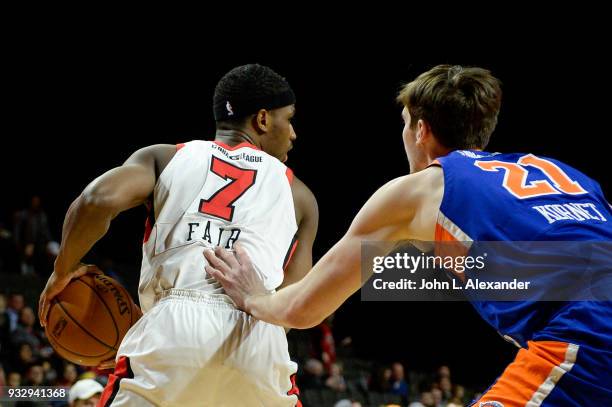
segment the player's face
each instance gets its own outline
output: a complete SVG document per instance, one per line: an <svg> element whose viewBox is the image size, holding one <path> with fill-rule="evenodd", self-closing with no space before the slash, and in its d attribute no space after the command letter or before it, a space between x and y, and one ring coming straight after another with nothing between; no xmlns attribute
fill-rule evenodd
<svg viewBox="0 0 612 407"><path fill-rule="evenodd" d="M292 125L291 120L295 114L295 108L293 104L282 108L276 109L270 111L271 119L270 129L261 140L262 150L284 162L288 160L288 151L292 149L294 141L297 137Z"/></svg>

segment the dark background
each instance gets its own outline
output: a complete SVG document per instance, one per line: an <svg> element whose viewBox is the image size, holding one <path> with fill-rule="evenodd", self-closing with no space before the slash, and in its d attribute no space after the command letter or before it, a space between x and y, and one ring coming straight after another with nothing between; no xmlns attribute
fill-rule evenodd
<svg viewBox="0 0 612 407"><path fill-rule="evenodd" d="M122 163L137 148L156 143L176 143L197 139L212 139L214 131L211 103L215 84L224 73L236 65L255 62L271 66L290 81L297 96L296 130L298 139L287 163L317 196L321 222L314 255L317 259L342 236L360 207L376 189L390 179L409 172L401 138L401 109L394 100L400 85L438 63L476 65L490 69L503 82L504 96L499 123L487 150L526 152L559 158L599 181L609 198L612 185L606 146L608 141L610 70L602 54L548 38L512 44L492 54L474 38L468 52L448 51L431 47L425 54L408 43L380 46L358 41L342 40L288 47L268 43L266 53L248 43L228 51L221 37L193 48L176 43L144 43L140 37L67 44L43 37L12 51L5 78L8 101L5 111L8 127L2 145L0 219L8 220L15 209L25 207L31 194L41 194L56 239L60 238L62 218L69 204L90 181L104 171ZM361 303L357 294L342 307L336 318L337 335L351 335L357 354L382 361L403 360L407 369L431 369L443 363L449 364L457 381L480 388L493 381L515 354L515 347L506 343L464 303ZM136 209L119 217L95 250L122 263L139 264L145 209Z"/></svg>

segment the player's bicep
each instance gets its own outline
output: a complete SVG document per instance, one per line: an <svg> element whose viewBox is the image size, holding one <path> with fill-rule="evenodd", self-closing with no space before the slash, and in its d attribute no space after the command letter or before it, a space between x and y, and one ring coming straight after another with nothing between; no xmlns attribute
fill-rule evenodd
<svg viewBox="0 0 612 407"><path fill-rule="evenodd" d="M152 193L156 182L158 155L161 150L169 152L173 146L151 146L139 150L130 156L122 166L109 170L89 184L82 194L90 204L110 210L117 213L144 203Z"/></svg>

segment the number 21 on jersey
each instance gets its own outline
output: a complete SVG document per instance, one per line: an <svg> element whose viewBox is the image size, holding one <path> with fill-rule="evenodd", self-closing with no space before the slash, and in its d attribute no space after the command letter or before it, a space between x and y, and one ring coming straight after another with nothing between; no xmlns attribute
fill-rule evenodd
<svg viewBox="0 0 612 407"><path fill-rule="evenodd" d="M573 195L578 195L587 193L578 182L574 181L560 168L549 160L542 159L530 154L522 156L516 163L495 160L477 161L473 164L485 171L489 171L496 172L500 170L505 170L503 182L503 187L513 195L520 199L525 199L540 196L558 194L563 193ZM548 180L531 181L527 184L528 170L524 167L533 167L538 169L545 174Z"/></svg>

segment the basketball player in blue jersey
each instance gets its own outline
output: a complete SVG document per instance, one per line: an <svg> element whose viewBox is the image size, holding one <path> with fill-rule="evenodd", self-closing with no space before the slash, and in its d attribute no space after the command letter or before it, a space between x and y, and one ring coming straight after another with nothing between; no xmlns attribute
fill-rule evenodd
<svg viewBox="0 0 612 407"><path fill-rule="evenodd" d="M252 64L232 69L218 82L214 96L214 112L217 128L215 141L193 141L178 145L155 145L138 150L121 166L105 173L89 184L68 210L64 224L61 248L52 274L40 298L39 315L42 324L46 324L50 303L72 279L93 270L80 266L81 259L108 230L112 220L121 212L144 203L153 205L145 234L139 289L139 299L144 315L127 333L117 351L115 372L111 375L100 402L100 406L300 406L295 381L296 363L290 360L285 332L282 327L256 320L235 307L218 282L200 272L206 263L201 255L203 248L219 245L229 248L241 241L259 267L269 289L277 289L301 279L312 266L312 247L318 224L318 211L314 195L284 164L297 136L291 122L295 112L295 96L287 81L268 67Z"/></svg>
<svg viewBox="0 0 612 407"><path fill-rule="evenodd" d="M412 174L390 181L376 192L358 213L346 234L322 258L304 279L282 291L271 293L264 289L245 252L237 245L235 255L221 249L203 252L211 265L205 269L219 280L239 307L257 318L285 326L304 328L313 327L335 310L363 284L361 272L361 245L363 241L387 242L390 251L394 242L405 240L465 243L484 241L564 241L607 242L612 241L612 211L597 182L559 161L530 154L492 154L483 151L496 125L501 102L500 82L485 69L442 65L422 74L403 88L398 97L403 107L403 139ZM531 301L475 301L474 306L481 316L508 340L520 347L515 360L474 405L502 407L527 406L612 406L612 301L539 302Z"/></svg>

